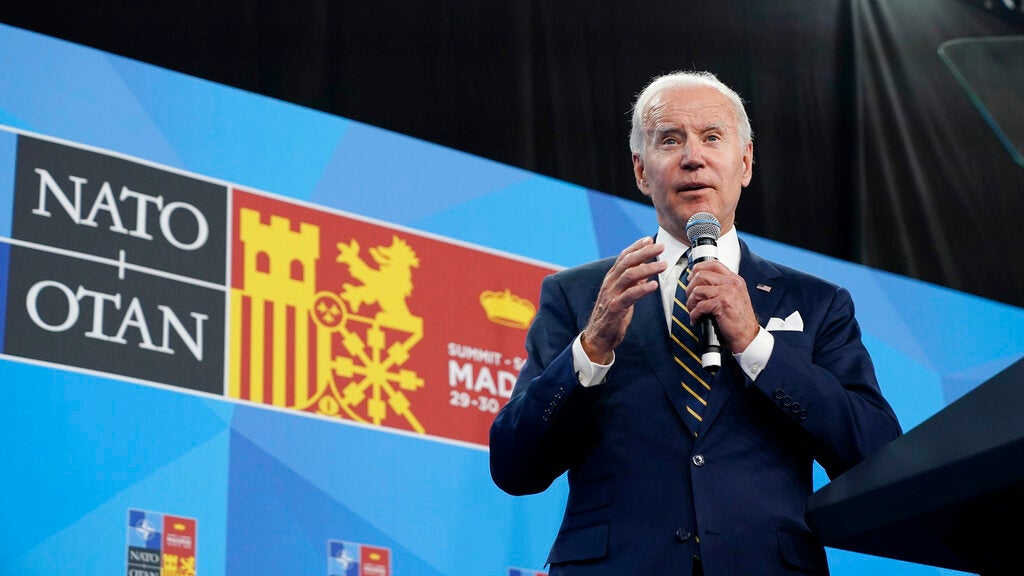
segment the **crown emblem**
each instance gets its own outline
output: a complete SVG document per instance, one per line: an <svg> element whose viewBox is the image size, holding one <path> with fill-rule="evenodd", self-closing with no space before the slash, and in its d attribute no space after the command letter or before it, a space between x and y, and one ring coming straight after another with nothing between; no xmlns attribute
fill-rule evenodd
<svg viewBox="0 0 1024 576"><path fill-rule="evenodd" d="M480 302L488 319L493 322L506 326L523 329L528 328L535 314L535 306L528 300L514 295L507 289L502 292L490 291L484 291L480 296Z"/></svg>

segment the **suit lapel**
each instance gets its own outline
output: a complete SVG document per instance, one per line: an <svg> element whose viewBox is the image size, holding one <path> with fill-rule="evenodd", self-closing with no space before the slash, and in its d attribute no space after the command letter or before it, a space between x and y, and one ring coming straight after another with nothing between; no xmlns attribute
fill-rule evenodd
<svg viewBox="0 0 1024 576"><path fill-rule="evenodd" d="M746 245L741 241L741 254L740 275L745 279L752 306L760 326L765 326L771 314L776 308L786 289L786 284L781 271L769 262L752 253Z"/></svg>
<svg viewBox="0 0 1024 576"><path fill-rule="evenodd" d="M749 297L759 325L764 326L785 290L781 272L769 262L750 252L745 243L740 240L741 249L740 274L745 280ZM729 351L724 351L723 356L723 364L713 381L699 434L701 437L712 424L729 400L735 388L742 387L746 376Z"/></svg>

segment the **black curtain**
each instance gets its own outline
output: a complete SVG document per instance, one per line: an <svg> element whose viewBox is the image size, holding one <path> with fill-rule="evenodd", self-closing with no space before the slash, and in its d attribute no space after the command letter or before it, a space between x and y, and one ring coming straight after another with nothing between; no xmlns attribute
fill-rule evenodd
<svg viewBox="0 0 1024 576"><path fill-rule="evenodd" d="M1014 218L1024 215L1024 168L1015 163L936 53L939 44L954 37L1023 34L1024 24L963 0L721 0L713 2L579 0L480 2L457 0L352 2L333 0L299 2L183 0L172 4L142 5L105 2L66 6L43 0L0 7L0 21L414 136L643 203L632 176L627 139L631 99L653 75L679 69L711 69L746 98L755 133L755 178L741 200L737 224L742 231L1024 307L1024 265L1014 251L1024 246Z"/></svg>
<svg viewBox="0 0 1024 576"><path fill-rule="evenodd" d="M856 232L859 243L855 258L865 264L1018 305L1024 305L1024 232L1019 221L1024 214L1024 166L1017 163L938 52L947 41L1009 36L1024 33L1020 20L1006 20L962 2L926 0L908 1L858 0L854 2L855 53L857 88L856 184L859 209ZM1016 86L1017 114L1024 117L1024 85ZM1016 53L1016 66L1024 70L1024 36Z"/></svg>

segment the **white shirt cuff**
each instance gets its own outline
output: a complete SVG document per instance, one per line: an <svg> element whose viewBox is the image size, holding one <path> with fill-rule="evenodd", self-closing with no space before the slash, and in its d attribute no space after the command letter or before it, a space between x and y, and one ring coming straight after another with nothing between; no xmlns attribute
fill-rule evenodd
<svg viewBox="0 0 1024 576"><path fill-rule="evenodd" d="M587 387L595 386L602 383L614 360L614 354L611 362L606 365L598 364L591 361L583 349L581 339L582 333L575 338L572 347L574 368L579 382L582 386Z"/></svg>
<svg viewBox="0 0 1024 576"><path fill-rule="evenodd" d="M774 338L772 334L763 327L759 327L759 331L753 340L743 352L732 354L744 372L751 380L755 380L765 367L771 356L774 346Z"/></svg>

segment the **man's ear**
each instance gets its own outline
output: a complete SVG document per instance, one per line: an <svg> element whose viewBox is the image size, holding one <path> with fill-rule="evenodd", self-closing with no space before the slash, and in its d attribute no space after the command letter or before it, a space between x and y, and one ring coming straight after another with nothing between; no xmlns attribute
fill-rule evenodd
<svg viewBox="0 0 1024 576"><path fill-rule="evenodd" d="M747 142L742 158L743 168L743 173L742 186L744 187L748 186L752 178L752 170L754 161L753 158L753 142Z"/></svg>
<svg viewBox="0 0 1024 576"><path fill-rule="evenodd" d="M650 190L645 175L645 169L642 156L638 153L632 153L632 159L633 167L636 183L639 190L646 196L650 197Z"/></svg>

